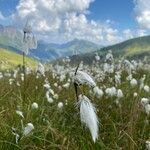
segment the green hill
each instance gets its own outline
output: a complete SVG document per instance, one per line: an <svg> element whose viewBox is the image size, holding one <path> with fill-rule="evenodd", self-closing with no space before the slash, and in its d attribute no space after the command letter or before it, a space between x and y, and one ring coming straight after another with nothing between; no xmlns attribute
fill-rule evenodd
<svg viewBox="0 0 150 150"><path fill-rule="evenodd" d="M102 60L104 59L106 54L109 51L107 50L112 50L113 53L115 58L126 57L124 58L133 59L142 59L146 56L150 61L150 36L143 36L145 37L140 37L128 40L111 46L104 47L97 51L77 56L79 57L73 56L71 58L73 63L77 61L83 60L86 63L91 63L93 59L94 61L95 52L96 52L100 55Z"/></svg>
<svg viewBox="0 0 150 150"><path fill-rule="evenodd" d="M18 54L8 50L0 48L0 70L7 69L9 69L17 66L18 65L22 64L22 55ZM33 68L35 68L37 64L37 63L38 62L33 59L26 57L25 56L26 64L32 67Z"/></svg>

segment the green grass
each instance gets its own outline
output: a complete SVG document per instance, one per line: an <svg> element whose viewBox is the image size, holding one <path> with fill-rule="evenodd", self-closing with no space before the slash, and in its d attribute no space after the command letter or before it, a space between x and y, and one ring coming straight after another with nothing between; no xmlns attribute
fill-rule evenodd
<svg viewBox="0 0 150 150"><path fill-rule="evenodd" d="M46 72L46 77L55 93L59 94L59 99L54 101L52 104L48 103L45 97L46 91L43 86L45 77L36 78L34 73L26 75L25 90L19 74L12 85L9 84L9 78L7 77L0 79L0 105L1 103L0 112L0 150L18 150L16 149L24 150L54 150L58 149L65 150L114 150L120 149L127 150L145 150L145 141L150 139L150 116L146 115L144 110L140 103L141 97L150 97L150 93L147 93L142 90L140 90L138 86L133 88L126 80L127 72L122 72L122 83L117 88L122 89L124 96L121 100L121 107L118 107L115 103L115 97L110 98L105 95L100 99L98 99L92 95L89 94L89 87L84 88L85 93L92 101L95 105L98 111L97 113L100 123L100 127L99 138L94 145L89 130L80 124L79 111L75 106L76 101L73 83L67 90L65 89L60 90L54 86L55 81L60 85L65 84L69 76L63 83L52 77L52 72ZM23 111L25 118L23 120L25 126L28 122L32 122L35 128L30 135L21 139L17 145L15 142L15 136L11 132L12 127L16 128L18 133L21 133L21 118L15 112L19 107L21 111ZM139 69L133 75L138 81L146 73L146 79L145 84L150 85L150 73L147 71ZM107 87L114 86L114 80L110 83L109 78L114 78L114 74L106 75L105 81L98 81L97 85L102 87L103 85ZM58 102L66 103L66 99L68 104L64 106L60 111L57 107ZM39 106L39 109L35 110L30 109L33 102L37 102ZM134 92L138 93L138 97L133 97ZM19 82L21 86L19 87L15 84ZM25 93L25 100L23 100L23 93Z"/></svg>
<svg viewBox="0 0 150 150"><path fill-rule="evenodd" d="M0 62L1 60L0 68L1 70L6 69L11 69L15 67L16 67L16 66L21 64L22 66L22 55L15 53L5 49L0 48ZM25 56L26 64L32 67L33 68L35 68L37 64L37 61L33 59L26 57Z"/></svg>

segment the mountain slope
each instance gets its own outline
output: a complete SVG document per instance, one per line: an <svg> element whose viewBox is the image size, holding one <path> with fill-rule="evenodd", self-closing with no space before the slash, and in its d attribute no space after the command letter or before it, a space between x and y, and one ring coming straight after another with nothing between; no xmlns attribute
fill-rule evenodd
<svg viewBox="0 0 150 150"><path fill-rule="evenodd" d="M111 46L101 48L100 50L94 52L83 54L85 55L79 55L78 57L74 56L71 57L73 63L74 62L83 60L85 63L89 63L93 61L95 58L95 52L96 52L100 55L102 60L104 59L106 54L109 51L107 50L112 50L113 53L115 58L123 57L131 59L133 58L135 59L139 58L143 59L145 56L150 59L150 36L143 36L145 37L140 37L128 40Z"/></svg>
<svg viewBox="0 0 150 150"><path fill-rule="evenodd" d="M78 53L83 54L87 52L91 52L96 50L100 48L100 46L96 44L89 41L76 39L74 40L73 40L63 44L47 43L42 41L38 41L38 45L36 50L34 50L30 51L29 57L35 58L39 60L46 61L54 60L55 59L66 56L70 56L76 53ZM10 26L3 27L5 26L0 25L0 47L2 48L6 48L10 50L14 51L18 53L22 50L23 40L23 34L14 27Z"/></svg>
<svg viewBox="0 0 150 150"><path fill-rule="evenodd" d="M18 65L22 64L22 55L18 54L14 52L12 52L8 50L0 48L0 70L3 69L1 70L5 69L9 69L17 66ZM27 63L26 64L33 68L35 68L37 65L37 61L36 61L33 59L26 57L25 59Z"/></svg>
<svg viewBox="0 0 150 150"><path fill-rule="evenodd" d="M73 52L77 51L79 53L85 53L89 52L94 51L100 48L101 46L98 45L92 42L85 40L83 40L75 39L71 41L61 45L60 49L64 51L69 51L73 53Z"/></svg>
<svg viewBox="0 0 150 150"><path fill-rule="evenodd" d="M102 48L101 51L108 51L110 48L113 52L114 53L120 56L120 55L124 55L126 57L131 57L135 55L145 53L145 52L149 52L150 50L150 36L142 36L144 37L140 37L132 39L122 42L121 43L106 47Z"/></svg>

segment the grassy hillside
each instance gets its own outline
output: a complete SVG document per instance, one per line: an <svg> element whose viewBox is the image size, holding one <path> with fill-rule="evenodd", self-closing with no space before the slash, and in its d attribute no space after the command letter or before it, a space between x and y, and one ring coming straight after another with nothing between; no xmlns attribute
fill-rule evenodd
<svg viewBox="0 0 150 150"><path fill-rule="evenodd" d="M106 51L110 49L112 49L115 54L122 55L122 54L126 57L130 56L129 57L139 54L141 54L146 52L150 52L150 36L143 36L145 37L140 37L132 39L122 42L121 43L106 47L105 47L100 50L105 51L106 49Z"/></svg>
<svg viewBox="0 0 150 150"><path fill-rule="evenodd" d="M101 49L97 51L100 56L101 56L101 60L104 60L106 53L111 49L114 55L114 57L118 59L118 58L123 57L130 59L142 59L146 56L149 61L150 59L150 36L143 36L145 37L140 37L128 40L111 46L101 48ZM92 62L95 58L95 52L90 52L92 53L88 53L77 56L73 56L71 57L72 63L74 63L78 62L82 60L86 63L92 63Z"/></svg>
<svg viewBox="0 0 150 150"><path fill-rule="evenodd" d="M0 69L9 69L14 67L20 64L22 64L22 55L18 54L15 53L5 49L0 48ZM26 58L26 64L34 68L37 64L37 61L34 60L30 58L26 57L25 60Z"/></svg>

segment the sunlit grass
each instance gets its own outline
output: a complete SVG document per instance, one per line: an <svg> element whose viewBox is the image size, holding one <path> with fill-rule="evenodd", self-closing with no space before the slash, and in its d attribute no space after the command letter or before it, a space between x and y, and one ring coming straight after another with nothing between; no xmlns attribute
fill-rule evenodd
<svg viewBox="0 0 150 150"><path fill-rule="evenodd" d="M0 67L1 67L0 69L11 69L15 67L16 66L21 64L22 66L22 55L15 53L5 49L0 48L0 60L1 62ZM37 66L37 61L31 58L25 57L27 58L25 58L28 65L34 68Z"/></svg>

